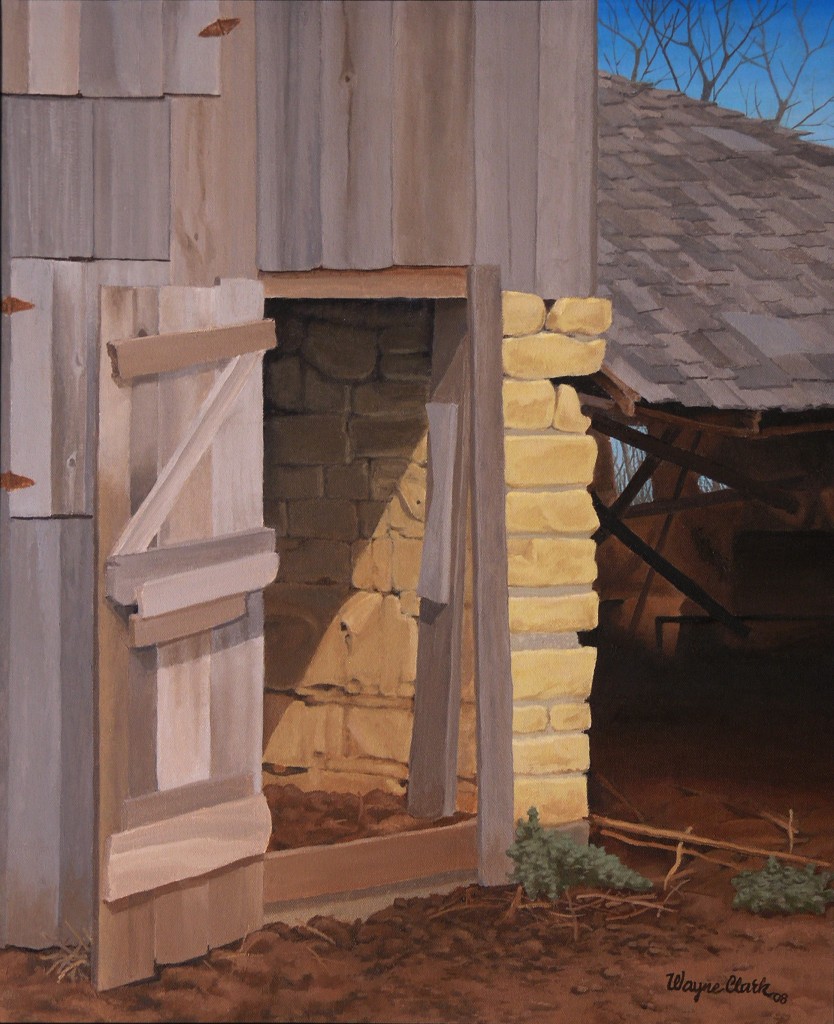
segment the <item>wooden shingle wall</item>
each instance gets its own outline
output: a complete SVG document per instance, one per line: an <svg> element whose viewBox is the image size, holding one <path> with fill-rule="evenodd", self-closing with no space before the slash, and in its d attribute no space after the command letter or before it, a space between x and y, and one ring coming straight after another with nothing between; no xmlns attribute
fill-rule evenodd
<svg viewBox="0 0 834 1024"><path fill-rule="evenodd" d="M258 145L258 260L261 271L300 271L314 268L371 269L397 265L464 265L487 262L501 265L502 286L551 296L594 292L595 4L589 0L540 3L529 0L463 0L453 3L367 2L339 4L310 0L304 3L265 3L257 5Z"/></svg>

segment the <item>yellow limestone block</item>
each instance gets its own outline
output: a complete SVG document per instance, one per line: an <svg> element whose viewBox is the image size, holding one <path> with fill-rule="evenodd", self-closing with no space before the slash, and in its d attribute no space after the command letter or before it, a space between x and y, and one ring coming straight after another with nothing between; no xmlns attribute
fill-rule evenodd
<svg viewBox="0 0 834 1024"><path fill-rule="evenodd" d="M551 734L517 737L513 738L513 759L514 771L520 775L553 774L570 771L580 771L587 770L589 766L589 739L585 733L560 735Z"/></svg>
<svg viewBox="0 0 834 1024"><path fill-rule="evenodd" d="M513 733L523 733L542 732L548 725L548 709L542 705L528 705L514 708L513 713L512 725Z"/></svg>
<svg viewBox="0 0 834 1024"><path fill-rule="evenodd" d="M546 312L545 305L542 299L534 294L515 291L503 291L502 298L503 332L504 336L530 334L540 331L544 325Z"/></svg>
<svg viewBox="0 0 834 1024"><path fill-rule="evenodd" d="M587 698L591 691L597 653L595 648L589 647L570 649L529 650L512 652L511 659L514 700L551 699L561 697Z"/></svg>
<svg viewBox="0 0 834 1024"><path fill-rule="evenodd" d="M534 429L543 429L552 425L555 408L555 392L552 384L547 380L526 381L504 380L503 388L504 427L509 428Z"/></svg>
<svg viewBox="0 0 834 1024"><path fill-rule="evenodd" d="M508 538L508 581L510 586L538 587L571 584L591 583L597 576L596 545L591 539L557 538L532 538L512 536Z"/></svg>
<svg viewBox="0 0 834 1024"><path fill-rule="evenodd" d="M593 590L585 593L574 595L538 597L509 597L509 616L511 633L539 632L552 633L590 630L596 627L598 620L598 596Z"/></svg>
<svg viewBox="0 0 834 1024"><path fill-rule="evenodd" d="M579 820L588 814L587 791L587 783L585 775L572 775L551 778L538 776L516 776L514 783L514 817L526 820L529 808L536 807L539 813L540 821L543 825L558 825Z"/></svg>
<svg viewBox="0 0 834 1024"><path fill-rule="evenodd" d="M540 435L510 435L505 437L505 481L510 488L519 488L568 484L588 485L592 480L597 456L597 444L590 435L564 435L553 432Z"/></svg>
<svg viewBox="0 0 834 1024"><path fill-rule="evenodd" d="M547 316L546 326L549 330L592 336L601 334L608 330L612 322L612 307L609 299L592 297L587 298L568 297L557 300Z"/></svg>
<svg viewBox="0 0 834 1024"><path fill-rule="evenodd" d="M578 394L572 386L564 385L559 385L555 393L555 406L552 424L558 430L567 432L584 434L591 425L591 419L582 413Z"/></svg>
<svg viewBox="0 0 834 1024"><path fill-rule="evenodd" d="M541 332L531 335L505 338L503 344L503 361L504 373L510 377L529 380L590 375L600 370L605 355L605 344L604 340L579 341L560 333Z"/></svg>
<svg viewBox="0 0 834 1024"><path fill-rule="evenodd" d="M506 526L508 534L519 533L565 533L592 534L599 525L588 491L577 489L568 491L537 492L525 491L509 491L506 497Z"/></svg>
<svg viewBox="0 0 834 1024"><path fill-rule="evenodd" d="M591 712L588 703L556 704L552 705L550 709L550 723L553 729L559 732L583 731L589 729L591 725Z"/></svg>

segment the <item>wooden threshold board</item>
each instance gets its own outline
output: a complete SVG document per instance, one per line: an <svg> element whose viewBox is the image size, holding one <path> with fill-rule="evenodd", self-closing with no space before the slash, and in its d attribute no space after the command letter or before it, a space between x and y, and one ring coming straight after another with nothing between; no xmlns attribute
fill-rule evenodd
<svg viewBox="0 0 834 1024"><path fill-rule="evenodd" d="M476 818L454 824L398 834L361 839L327 846L308 847L267 853L265 857L264 901L266 905L315 897L366 890L458 871L475 870L477 865Z"/></svg>
<svg viewBox="0 0 834 1024"><path fill-rule="evenodd" d="M336 270L318 269L301 272L261 272L259 276L263 284L265 298L324 299L449 298L465 298L467 294L467 267L414 267L396 266L378 270Z"/></svg>

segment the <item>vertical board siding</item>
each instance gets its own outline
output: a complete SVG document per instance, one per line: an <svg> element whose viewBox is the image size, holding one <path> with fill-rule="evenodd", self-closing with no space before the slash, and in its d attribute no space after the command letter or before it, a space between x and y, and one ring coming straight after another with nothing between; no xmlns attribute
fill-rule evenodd
<svg viewBox="0 0 834 1024"><path fill-rule="evenodd" d="M61 3L55 3L50 0L28 0L28 94L76 95L79 90L79 65L81 0L65 0Z"/></svg>
<svg viewBox="0 0 834 1024"><path fill-rule="evenodd" d="M322 258L322 225L320 201L320 162L321 6L318 2L302 3L261 3L256 6L257 44L258 189L258 264L261 270L305 270L320 266Z"/></svg>
<svg viewBox="0 0 834 1024"><path fill-rule="evenodd" d="M392 116L391 101L393 78L392 3L373 0L322 4L321 116L321 184L322 262L324 267L367 269L386 267L392 265Z"/></svg>
<svg viewBox="0 0 834 1024"><path fill-rule="evenodd" d="M81 0L80 92L85 96L106 97L160 97L163 91L163 0L142 0L138 2L119 0Z"/></svg>
<svg viewBox="0 0 834 1024"><path fill-rule="evenodd" d="M597 93L596 72L596 4L583 0L565 0L541 5L538 170L538 231L536 245L536 293L549 300L562 296L594 294L596 271L596 112Z"/></svg>
<svg viewBox="0 0 834 1024"><path fill-rule="evenodd" d="M165 260L169 255L170 189L169 173L170 127L169 101L125 100L106 100L95 105L95 225L94 254L99 259Z"/></svg>
<svg viewBox="0 0 834 1024"><path fill-rule="evenodd" d="M91 518L61 519L61 552L60 617L55 626L61 634L61 736L60 747L61 769L61 811L60 834L61 869L59 929L62 941L75 941L74 936L91 932L94 901L93 884L94 844L94 679L93 668L94 646L94 570L93 523Z"/></svg>
<svg viewBox="0 0 834 1024"><path fill-rule="evenodd" d="M29 68L28 30L29 14L28 0L2 0L2 76L2 93L7 94L20 94L28 91Z"/></svg>
<svg viewBox="0 0 834 1024"><path fill-rule="evenodd" d="M11 257L88 258L93 255L93 112L91 102L82 100L16 96L3 98L3 180L7 192Z"/></svg>
<svg viewBox="0 0 834 1024"><path fill-rule="evenodd" d="M10 539L10 570L13 599L10 606L9 697L9 721L14 724L9 737L8 774L7 929L15 944L40 949L54 944L58 933L61 843L61 542L63 522L59 520L12 521Z"/></svg>
<svg viewBox="0 0 834 1024"><path fill-rule="evenodd" d="M221 39L216 37L200 37L200 31L219 17L220 11L219 0L164 0L163 18L164 74L164 92L170 94L191 94L218 95L220 91L220 55Z"/></svg>
<svg viewBox="0 0 834 1024"><path fill-rule="evenodd" d="M172 100L171 202L171 284L212 285L217 277L257 277L256 206L258 143L256 134L255 5L249 0L224 1L220 8L221 17L238 17L241 22L231 34L213 42L220 47L221 96L211 99L176 97Z"/></svg>
<svg viewBox="0 0 834 1024"><path fill-rule="evenodd" d="M535 288L537 185L539 58L539 3L532 0L481 0L475 3L474 112L476 212L475 263L500 264L502 288L532 292Z"/></svg>
<svg viewBox="0 0 834 1024"><path fill-rule="evenodd" d="M474 35L472 3L415 3L399 0L394 4L393 175L393 210L394 262L398 264L464 265L473 262L475 222L472 72Z"/></svg>

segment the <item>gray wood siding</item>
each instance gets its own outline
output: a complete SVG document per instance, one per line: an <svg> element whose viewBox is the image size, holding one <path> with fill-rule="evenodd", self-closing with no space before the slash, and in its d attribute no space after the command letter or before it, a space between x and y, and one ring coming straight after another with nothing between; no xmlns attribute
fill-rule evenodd
<svg viewBox="0 0 834 1024"><path fill-rule="evenodd" d="M84 96L107 97L138 97L161 96L163 91L163 0L143 0L139 2L125 2L121 0L82 0L80 58L80 91Z"/></svg>

